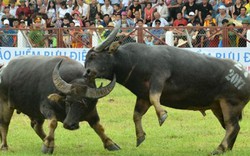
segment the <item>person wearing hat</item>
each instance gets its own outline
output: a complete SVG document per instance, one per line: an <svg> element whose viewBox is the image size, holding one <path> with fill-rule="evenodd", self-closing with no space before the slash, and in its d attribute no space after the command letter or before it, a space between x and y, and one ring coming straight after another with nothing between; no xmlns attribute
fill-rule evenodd
<svg viewBox="0 0 250 156"><path fill-rule="evenodd" d="M18 17L22 12L26 18L29 18L31 14L31 11L29 7L27 6L26 6L25 2L27 1L25 0L20 0L19 3L20 1L20 6L17 8L16 13L16 17Z"/></svg>
<svg viewBox="0 0 250 156"><path fill-rule="evenodd" d="M8 19L4 19L3 21L3 25L2 27L3 31L2 32L3 34L1 39L2 43L1 41L2 45L0 46L5 47L15 47L17 42L16 37L17 31L12 29L11 30L10 21Z"/></svg>
<svg viewBox="0 0 250 156"><path fill-rule="evenodd" d="M32 27L34 28L30 30L28 37L30 42L33 48L34 47L47 47L48 45L48 43L45 36L43 35L45 35L45 31L41 29L42 23L42 18L37 16L33 21Z"/></svg>
<svg viewBox="0 0 250 156"><path fill-rule="evenodd" d="M232 17L229 15L228 14L226 11L226 9L225 5L221 5L217 8L219 9L219 14L216 15L216 19L215 17L217 23L215 23L219 26L223 26L222 22L224 18L225 19L229 19Z"/></svg>

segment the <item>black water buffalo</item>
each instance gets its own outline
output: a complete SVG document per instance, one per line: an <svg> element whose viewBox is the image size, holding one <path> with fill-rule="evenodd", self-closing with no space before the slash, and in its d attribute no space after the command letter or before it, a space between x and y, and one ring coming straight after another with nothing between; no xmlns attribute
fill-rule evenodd
<svg viewBox="0 0 250 156"><path fill-rule="evenodd" d="M142 117L147 111L152 104L155 107L160 123L164 122L166 114L160 105L162 105L178 109L201 111L205 116L205 111L210 109L217 118L222 126L226 131L225 137L216 149L211 154L219 154L232 149L240 128L239 121L242 117L242 110L248 102L250 97L250 82L249 75L239 63L224 59L219 59L192 52L186 50L164 45L154 46L150 46L138 43L130 43L119 46L119 42L113 42L119 29L117 26L104 42L96 47L89 50L86 57L85 68L86 66L86 75L90 77L97 77L101 78L112 79L113 75L116 74L117 82L124 86L137 96L137 100L135 105L133 118L135 125L138 146L144 141L145 135L141 121Z"/></svg>
<svg viewBox="0 0 250 156"><path fill-rule="evenodd" d="M54 147L54 132L57 126L57 121L63 122L63 126L67 129L73 130L79 128L79 121L87 121L90 125L100 137L105 147L109 150L118 150L119 146L114 143L109 137L105 135L103 126L99 122L99 117L96 108L97 99L107 95L113 88L115 84L115 79L105 87L97 88L94 81L83 77L84 70L85 70L82 64L69 58L65 57L28 56L12 60L6 67L1 68L0 77L0 134L2 143L0 148L3 150L8 150L7 139L7 134L9 125L14 109L21 113L26 114L31 120L31 125L37 134L43 141L43 146L42 151L45 153L53 153ZM43 130L43 124L45 119L49 119L49 132L47 136Z"/></svg>

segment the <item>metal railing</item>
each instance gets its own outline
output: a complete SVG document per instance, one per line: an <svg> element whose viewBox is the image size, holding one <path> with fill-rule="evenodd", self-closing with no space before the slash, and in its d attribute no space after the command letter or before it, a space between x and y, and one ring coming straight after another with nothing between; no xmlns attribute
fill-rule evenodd
<svg viewBox="0 0 250 156"><path fill-rule="evenodd" d="M250 27L233 27L235 28L227 27L192 27L185 26L181 27L174 27L154 28L150 27L136 28L122 28L118 34L116 40L118 40L125 44L129 42L134 42L143 43L151 45L168 44L179 47L246 47L248 41L250 42L247 38L247 31ZM13 29L9 30L5 29L0 29L0 46L15 47L37 47L66 48L84 48L82 47L90 48L97 45L105 39L112 30L112 28L81 28L59 28L37 29ZM170 40L166 38L166 32L172 32L174 38Z"/></svg>

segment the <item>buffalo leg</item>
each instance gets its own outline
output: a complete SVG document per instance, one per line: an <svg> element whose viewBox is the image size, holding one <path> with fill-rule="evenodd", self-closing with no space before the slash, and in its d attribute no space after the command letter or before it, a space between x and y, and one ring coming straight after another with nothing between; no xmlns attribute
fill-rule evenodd
<svg viewBox="0 0 250 156"><path fill-rule="evenodd" d="M100 120L97 112L96 109L89 115L91 116L88 121L89 125L91 126L101 139L103 143L105 149L108 149L110 151L120 150L120 147L109 138L105 133L105 131L103 127L100 123L99 120Z"/></svg>
<svg viewBox="0 0 250 156"><path fill-rule="evenodd" d="M159 74L155 74L153 79L150 80L150 84L149 97L151 104L154 106L156 113L157 114L160 126L163 124L167 117L167 111L166 111L162 108L160 103L160 99L163 89L165 81L165 79ZM169 76L165 76L166 78ZM155 76L158 75L160 76Z"/></svg>
<svg viewBox="0 0 250 156"><path fill-rule="evenodd" d="M143 129L142 124L142 117L147 111L151 105L149 101L137 98L136 105L135 105L133 118L135 126L136 135L137 139L137 146L136 144L137 148L145 139L145 135L146 135Z"/></svg>
<svg viewBox="0 0 250 156"><path fill-rule="evenodd" d="M52 154L54 150L54 144L55 146L54 139L54 134L55 130L57 127L57 119L55 117L51 117L53 118L49 119L49 131L48 135L44 138L44 143L42 148L42 152L45 153L47 153Z"/></svg>
<svg viewBox="0 0 250 156"><path fill-rule="evenodd" d="M233 103L233 104L229 102L225 99L221 99L220 102L220 106L222 111L224 122L226 133L224 138L221 143L217 148L216 150L211 153L214 154L220 154L232 149L238 134L240 130L239 121L241 119L242 111L244 107L245 106L239 103ZM223 127L223 124L222 125Z"/></svg>
<svg viewBox="0 0 250 156"><path fill-rule="evenodd" d="M1 141L1 145L0 149L3 150L8 150L7 139L7 135L10 122L12 116L14 111L14 109L10 108L7 104L3 103L1 103L0 106L0 133Z"/></svg>
<svg viewBox="0 0 250 156"><path fill-rule="evenodd" d="M34 119L30 118L31 122L31 126L39 137L40 137L43 141L46 136L45 131L44 133L43 126L44 120L43 119L41 120Z"/></svg>

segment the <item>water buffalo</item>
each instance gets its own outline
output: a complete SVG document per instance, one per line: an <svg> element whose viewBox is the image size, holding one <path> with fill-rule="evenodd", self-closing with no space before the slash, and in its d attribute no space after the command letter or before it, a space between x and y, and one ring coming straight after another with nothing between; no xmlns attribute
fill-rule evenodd
<svg viewBox="0 0 250 156"><path fill-rule="evenodd" d="M106 86L97 89L94 81L83 77L84 70L85 70L82 64L67 57L61 57L30 56L26 57L21 57L10 61L6 67L1 67L0 78L0 134L2 143L0 147L2 151L8 149L7 140L7 134L10 121L15 109L20 113L24 113L30 118L32 127L37 134L43 141L42 153L53 153L54 147L54 132L57 126L58 121L63 122L63 126L67 129L73 130L79 128L79 121L87 121L101 139L106 149L111 150L118 150L119 146L114 143L109 137L104 134L104 129L100 123L96 107L98 98L100 98L108 94L113 88L115 84L115 79ZM49 119L49 132L47 136L43 130L43 124L45 119Z"/></svg>
<svg viewBox="0 0 250 156"><path fill-rule="evenodd" d="M120 45L119 42L113 42L119 29L118 25L112 32L105 41L99 45L89 50L86 57L85 64L87 76L92 77L111 79L115 73L117 78L117 82L124 86L137 96L136 105L135 105L133 118L135 125L138 147L145 139L145 133L142 127L141 118L147 111L152 104L154 106L161 124L165 119L164 111L160 105L162 105L178 109L189 110L194 110L201 111L204 115L206 110L211 110L220 122L221 126L225 129L226 133L224 138L217 148L211 154L219 154L232 149L240 128L239 121L242 117L242 110L248 102L250 97L250 81L249 76L241 64L227 59L220 59L203 55L186 50L164 45L153 46L137 43L131 43Z"/></svg>

